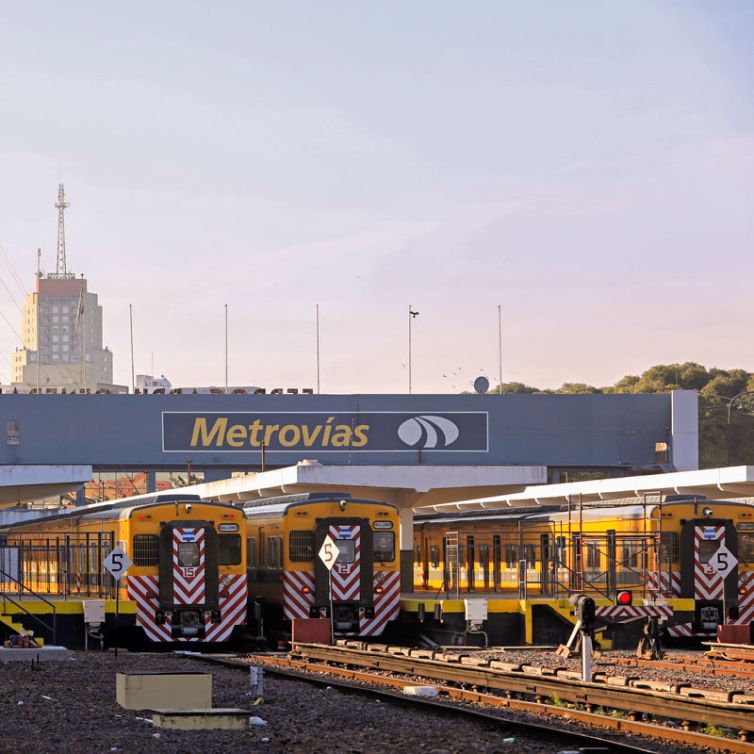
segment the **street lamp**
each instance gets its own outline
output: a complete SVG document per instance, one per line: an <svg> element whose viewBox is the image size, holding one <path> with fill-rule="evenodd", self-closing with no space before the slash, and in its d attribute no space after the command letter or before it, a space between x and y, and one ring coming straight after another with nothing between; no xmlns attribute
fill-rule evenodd
<svg viewBox="0 0 754 754"><path fill-rule="evenodd" d="M408 310L408 389L409 394L412 394L412 321L420 312L414 311L409 303Z"/></svg>
<svg viewBox="0 0 754 754"><path fill-rule="evenodd" d="M731 414L732 404L739 398L745 395L754 394L754 390L747 390L741 392L734 396L728 401L727 406L727 424L730 425L731 423Z"/></svg>

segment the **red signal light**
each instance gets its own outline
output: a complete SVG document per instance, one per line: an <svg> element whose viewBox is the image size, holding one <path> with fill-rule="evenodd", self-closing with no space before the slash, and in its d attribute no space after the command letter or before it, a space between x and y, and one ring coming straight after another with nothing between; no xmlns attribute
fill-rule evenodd
<svg viewBox="0 0 754 754"><path fill-rule="evenodd" d="M625 591L619 591L616 596L616 601L617 605L622 606L632 606L632 592L623 590Z"/></svg>

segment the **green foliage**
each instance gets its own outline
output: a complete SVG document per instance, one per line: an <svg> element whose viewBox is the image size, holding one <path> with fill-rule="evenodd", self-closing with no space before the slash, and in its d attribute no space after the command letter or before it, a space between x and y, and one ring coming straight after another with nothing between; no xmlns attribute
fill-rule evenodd
<svg viewBox="0 0 754 754"><path fill-rule="evenodd" d="M640 375L626 375L614 385L599 388L582 383L565 383L556 390L543 390L517 382L505 383L491 392L530 394L543 393L574 394L616 394L663 393L679 389L699 390L700 467L705 468L732 465L754 464L754 374L742 369L725 370L716 368L708 369L694 361L680 364L655 365ZM740 395L751 390L751 395Z"/></svg>
<svg viewBox="0 0 754 754"><path fill-rule="evenodd" d="M562 394L599 394L603 392L602 389L582 383L564 383L561 387L554 391L555 393Z"/></svg>

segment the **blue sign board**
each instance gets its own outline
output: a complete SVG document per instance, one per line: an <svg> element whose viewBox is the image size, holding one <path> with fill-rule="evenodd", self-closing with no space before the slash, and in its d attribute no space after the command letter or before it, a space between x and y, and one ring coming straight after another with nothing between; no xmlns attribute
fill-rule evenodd
<svg viewBox="0 0 754 754"><path fill-rule="evenodd" d="M422 450L484 453L488 452L488 414L484 412L454 412L426 413L381 411L360 413L342 412L230 412L180 412L163 412L162 417L163 452L172 453L200 452L211 453L222 452L241 453L265 449L274 452L301 454L303 450L324 453L351 451L366 452L414 452Z"/></svg>

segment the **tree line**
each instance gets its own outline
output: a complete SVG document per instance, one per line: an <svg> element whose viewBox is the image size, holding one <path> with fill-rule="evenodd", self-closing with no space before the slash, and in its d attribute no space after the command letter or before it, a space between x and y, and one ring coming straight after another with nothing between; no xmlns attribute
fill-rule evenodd
<svg viewBox="0 0 754 754"><path fill-rule="evenodd" d="M682 389L695 389L699 394L700 467L705 468L731 465L754 464L754 374L743 369L730 369L707 368L693 361L680 364L655 365L639 375L627 375L612 386L598 387L582 383L565 383L555 390L541 389L518 382L504 383L492 389L492 393L555 394L616 394L661 393Z"/></svg>

